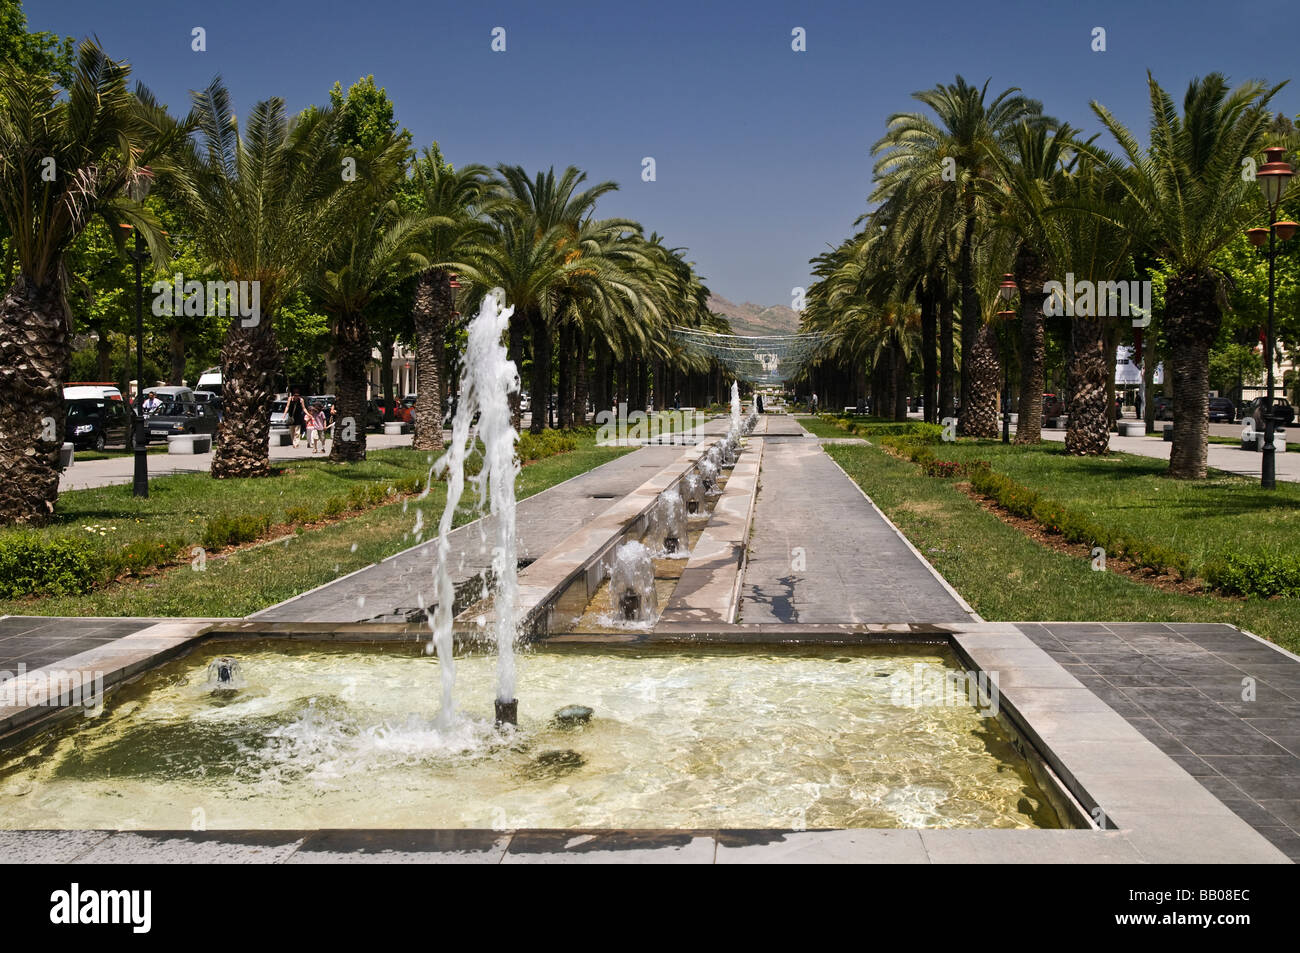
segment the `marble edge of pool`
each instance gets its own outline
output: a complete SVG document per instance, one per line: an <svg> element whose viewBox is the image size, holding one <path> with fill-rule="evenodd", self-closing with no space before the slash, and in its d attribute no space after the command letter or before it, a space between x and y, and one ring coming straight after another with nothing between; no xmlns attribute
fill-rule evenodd
<svg viewBox="0 0 1300 953"><path fill-rule="evenodd" d="M510 831L413 830L156 832L78 831L0 831L0 856L12 862L195 862L329 862L335 860L397 862L660 862L1057 863L1289 863L1288 858L1009 622L940 626L923 633L901 627L823 626L810 633L787 628L713 634L712 641L830 644L945 640L971 668L995 679L1000 708L1095 825L1087 830L980 830ZM253 635L241 625L222 620L189 620L159 624L62 663L85 672L111 666L117 682L170 658L207 634ZM15 717L12 709L0 709L0 725Z"/></svg>

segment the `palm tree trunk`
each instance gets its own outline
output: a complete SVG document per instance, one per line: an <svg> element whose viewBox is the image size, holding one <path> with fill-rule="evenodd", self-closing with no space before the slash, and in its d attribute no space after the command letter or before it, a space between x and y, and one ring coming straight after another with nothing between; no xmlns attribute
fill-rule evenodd
<svg viewBox="0 0 1300 953"><path fill-rule="evenodd" d="M573 422L576 427L585 427L587 422L587 408L589 400L589 384L587 335L580 325L575 332L575 372Z"/></svg>
<svg viewBox="0 0 1300 953"><path fill-rule="evenodd" d="M558 336L558 356L557 421L558 429L569 429L571 425L572 409L572 376L571 372L573 355L573 323L566 322L561 325Z"/></svg>
<svg viewBox="0 0 1300 953"><path fill-rule="evenodd" d="M274 316L263 312L257 325L245 327L239 317L232 321L222 348L221 361L223 380L223 416L211 470L212 477L217 479L267 476L271 474L269 454L270 407L276 379L281 367L280 354L274 331Z"/></svg>
<svg viewBox="0 0 1300 953"><path fill-rule="evenodd" d="M1022 243L1014 267L1021 303L1021 339L1020 343L1021 379L1015 442L1019 444L1036 444L1041 442L1042 406L1044 387L1045 338L1043 319L1043 308L1047 295L1043 290L1047 277L1041 257L1026 243Z"/></svg>
<svg viewBox="0 0 1300 953"><path fill-rule="evenodd" d="M508 321L508 359L512 362L522 378L523 366L524 338L524 316L517 311ZM515 391L510 393L508 398L511 410L512 426L517 432L520 430L522 417L521 398L519 391Z"/></svg>
<svg viewBox="0 0 1300 953"><path fill-rule="evenodd" d="M418 450L442 450L442 380L441 367L445 343L447 322L454 305L454 293L449 272L438 269L429 269L420 273L417 279L412 312L416 344L417 398L413 408L414 437L412 447Z"/></svg>
<svg viewBox="0 0 1300 953"><path fill-rule="evenodd" d="M70 356L69 321L58 280L42 287L29 282L21 274L0 305L0 523L43 523L52 513L59 489L59 453L64 437L66 416L61 390L68 377Z"/></svg>
<svg viewBox="0 0 1300 953"><path fill-rule="evenodd" d="M969 352L969 359L963 358L963 381L969 375L968 407L963 407L960 420L966 429L966 435L982 438L996 438L998 434L998 393L1000 382L1000 364L996 334L990 325L981 323L975 334L975 339Z"/></svg>
<svg viewBox="0 0 1300 953"><path fill-rule="evenodd" d="M337 363L337 416L330 456L332 462L360 461L366 459L367 443L365 420L367 369L371 354L369 324L361 313L344 313L339 316L335 324L335 356ZM420 381L420 392L425 390L423 379Z"/></svg>
<svg viewBox="0 0 1300 953"><path fill-rule="evenodd" d="M610 355L608 346L603 337L597 334L593 344L595 359L595 377L592 390L592 399L597 413L610 409L612 402L609 385L610 381Z"/></svg>
<svg viewBox="0 0 1300 953"><path fill-rule="evenodd" d="M974 424L967 411L971 408L971 387L978 370L969 359L973 354L982 325L978 295L975 285L972 260L973 248L974 215L966 218L959 254L958 271L960 302L962 360L959 397L960 401L959 432L971 436Z"/></svg>
<svg viewBox="0 0 1300 953"><path fill-rule="evenodd" d="M172 386L180 386L183 382L186 360L186 349L181 327L173 324L168 330L169 342L169 354L170 370L168 380L168 384Z"/></svg>
<svg viewBox="0 0 1300 953"><path fill-rule="evenodd" d="M1170 366L1166 368L1166 379L1175 381L1172 398L1173 418L1173 441L1168 474L1177 479L1204 479L1207 473L1209 348L1218 335L1222 320L1218 299L1218 286L1214 277L1206 273L1179 273L1170 279L1167 286L1165 316L1169 345Z"/></svg>
<svg viewBox="0 0 1300 953"><path fill-rule="evenodd" d="M531 311L529 317L533 348L533 369L531 390L532 414L530 431L535 434L539 434L545 429L547 422L551 380L551 351L550 328L539 308Z"/></svg>
<svg viewBox="0 0 1300 953"><path fill-rule="evenodd" d="M1105 455L1109 450L1109 431L1106 409L1106 369L1104 328L1100 322L1089 318L1077 317L1072 320L1069 374L1070 400L1068 410L1068 430L1065 443L1067 453L1079 455Z"/></svg>
<svg viewBox="0 0 1300 953"><path fill-rule="evenodd" d="M923 416L927 423L937 423L936 406L937 371L936 359L937 327L937 300L932 288L928 282L922 285L920 298L922 342Z"/></svg>
<svg viewBox="0 0 1300 953"><path fill-rule="evenodd" d="M893 355L893 419L897 421L907 421L907 410L908 382L909 378L907 361L903 348L900 344L896 343L892 345Z"/></svg>
<svg viewBox="0 0 1300 953"><path fill-rule="evenodd" d="M939 375L939 399L938 408L940 420L955 417L955 392L956 370L954 350L954 333L953 314L951 304L946 295L941 292L938 299L939 315L939 342L940 352Z"/></svg>

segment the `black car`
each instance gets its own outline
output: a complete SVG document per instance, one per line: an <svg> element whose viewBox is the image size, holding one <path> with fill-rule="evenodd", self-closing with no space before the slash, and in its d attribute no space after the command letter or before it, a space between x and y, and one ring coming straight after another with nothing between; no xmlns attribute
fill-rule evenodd
<svg viewBox="0 0 1300 953"><path fill-rule="evenodd" d="M184 434L209 434L215 437L219 422L219 407L211 402L203 403L175 401L164 403L156 413L146 419L147 436L149 441L165 440L168 436Z"/></svg>
<svg viewBox="0 0 1300 953"><path fill-rule="evenodd" d="M1158 396L1154 398L1153 420L1172 420L1172 404L1169 398L1162 396Z"/></svg>
<svg viewBox="0 0 1300 953"><path fill-rule="evenodd" d="M1261 431L1265 430L1264 421L1264 409L1268 402L1267 398L1262 397L1254 399L1243 406L1240 419L1253 418L1256 430ZM1285 426L1289 425L1295 420L1295 410L1287 399L1281 396L1273 398L1273 418L1276 425Z"/></svg>
<svg viewBox="0 0 1300 953"><path fill-rule="evenodd" d="M1227 398L1219 397L1210 397L1209 401L1208 414L1210 422L1220 422L1233 423L1236 419L1236 407L1233 401Z"/></svg>
<svg viewBox="0 0 1300 953"><path fill-rule="evenodd" d="M65 439L79 449L103 450L107 444L119 445L129 449L131 445L131 419L122 400L100 399L76 399L67 402Z"/></svg>

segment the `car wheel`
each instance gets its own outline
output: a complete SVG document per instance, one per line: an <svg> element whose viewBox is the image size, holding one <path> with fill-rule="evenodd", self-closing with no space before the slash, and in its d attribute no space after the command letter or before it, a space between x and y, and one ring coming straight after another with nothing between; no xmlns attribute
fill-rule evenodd
<svg viewBox="0 0 1300 953"><path fill-rule="evenodd" d="M94 450L101 453L105 447L105 438L102 432L96 435L93 445Z"/></svg>

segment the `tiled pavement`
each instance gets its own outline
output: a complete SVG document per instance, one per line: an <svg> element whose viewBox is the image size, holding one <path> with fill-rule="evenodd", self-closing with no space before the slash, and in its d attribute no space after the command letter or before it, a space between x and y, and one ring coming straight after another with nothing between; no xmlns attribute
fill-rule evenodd
<svg viewBox="0 0 1300 953"><path fill-rule="evenodd" d="M1300 660L1222 624L1096 623L1016 623L1024 633L1242 818L1293 859L1300 863Z"/></svg>
<svg viewBox="0 0 1300 953"><path fill-rule="evenodd" d="M745 623L966 622L974 618L851 480L792 417L769 417L749 554L741 590L740 620Z"/></svg>
<svg viewBox="0 0 1300 953"><path fill-rule="evenodd" d="M29 671L43 666L52 665L85 651L95 648L147 628L155 623L170 620L137 618L52 618L32 616L0 616L0 673L17 673L20 663Z"/></svg>

